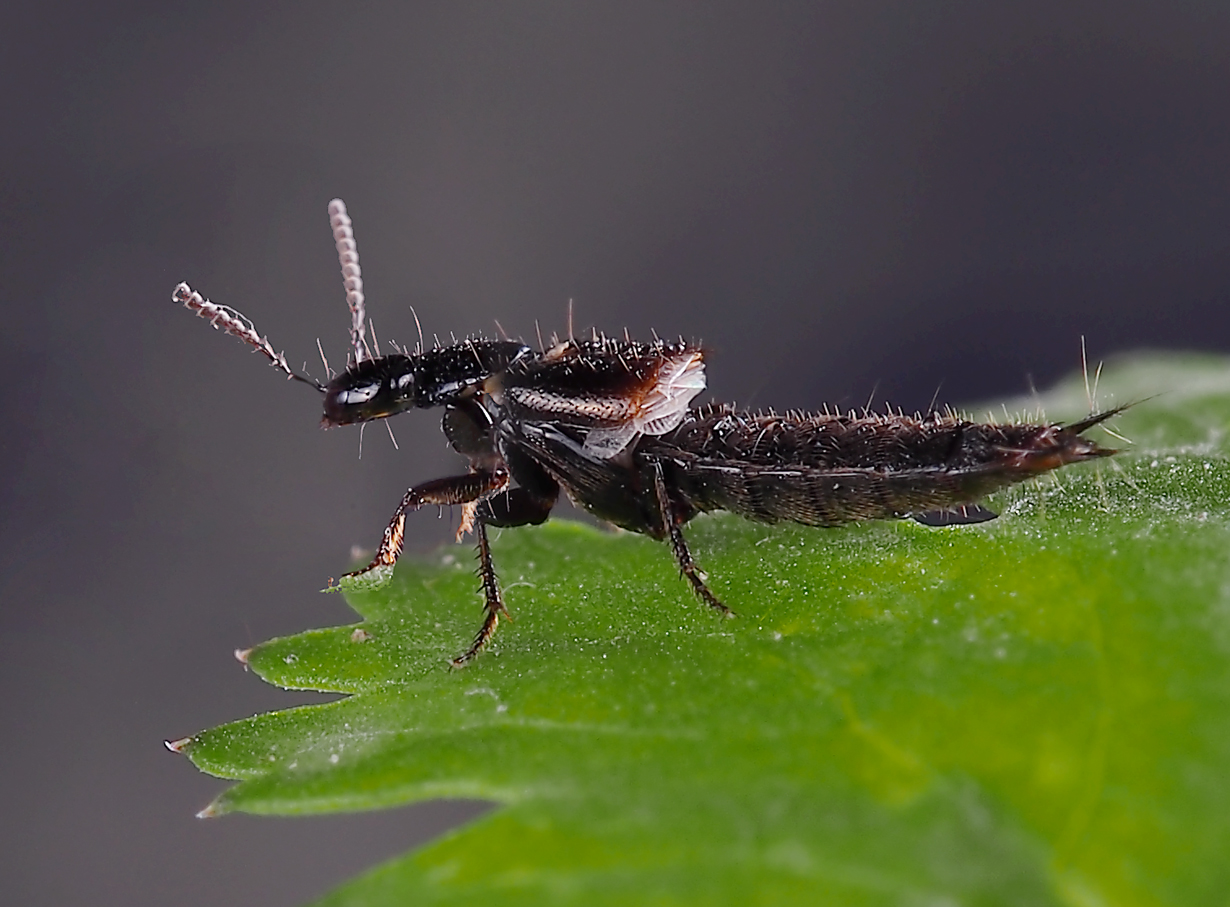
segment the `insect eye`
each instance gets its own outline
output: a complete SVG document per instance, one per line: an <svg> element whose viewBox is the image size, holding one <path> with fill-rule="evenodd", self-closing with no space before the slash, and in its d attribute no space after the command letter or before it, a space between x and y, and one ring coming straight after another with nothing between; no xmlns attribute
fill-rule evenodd
<svg viewBox="0 0 1230 907"><path fill-rule="evenodd" d="M338 391L334 400L341 405L354 405L368 402L380 391L380 385L376 383Z"/></svg>

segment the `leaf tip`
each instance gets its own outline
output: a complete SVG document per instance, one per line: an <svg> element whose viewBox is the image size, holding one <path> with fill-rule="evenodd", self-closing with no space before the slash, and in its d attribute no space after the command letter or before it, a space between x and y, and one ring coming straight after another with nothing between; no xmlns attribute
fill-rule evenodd
<svg viewBox="0 0 1230 907"><path fill-rule="evenodd" d="M196 818L201 819L211 819L222 815L227 811L216 800L201 810L196 813Z"/></svg>
<svg viewBox="0 0 1230 907"><path fill-rule="evenodd" d="M331 578L329 586L320 591L329 593L342 592L368 592L380 589L387 585L391 582L394 571L394 565L380 565L350 574L343 574L335 585Z"/></svg>

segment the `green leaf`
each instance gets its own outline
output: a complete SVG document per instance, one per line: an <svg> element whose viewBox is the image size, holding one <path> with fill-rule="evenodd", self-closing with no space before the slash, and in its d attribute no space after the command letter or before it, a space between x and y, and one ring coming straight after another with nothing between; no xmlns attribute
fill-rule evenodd
<svg viewBox="0 0 1230 907"><path fill-rule="evenodd" d="M449 836L371 871L326 898L322 904L789 904L1224 905L1230 883L1230 675L1230 362L1215 358L1152 357L1114 363L1100 378L1103 404L1147 398L1114 422L1134 443L1115 460L1071 469L992 499L1002 518L985 524L935 529L904 521L828 530L763 526L728 517L698 519L687 533L716 593L740 614L724 621L690 596L665 545L564 522L503 532L494 549L515 623L501 626L493 646L463 671L445 663L466 647L482 615L469 551L460 547L400 565L391 587L349 596L363 623L272 640L247 654L251 669L277 686L352 694L333 702L248 718L196 735L184 747L201 770L238 781L210 809L298 815L386 807L437 797L481 797L501 806ZM1074 418L1088 409L1083 384L1074 379L1042 399L1049 418Z"/></svg>

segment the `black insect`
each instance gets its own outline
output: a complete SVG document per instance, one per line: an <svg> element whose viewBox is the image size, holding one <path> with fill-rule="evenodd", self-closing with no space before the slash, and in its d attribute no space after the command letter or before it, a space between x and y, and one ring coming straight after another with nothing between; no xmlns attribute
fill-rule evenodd
<svg viewBox="0 0 1230 907"><path fill-rule="evenodd" d="M517 341L474 339L430 350L372 356L368 350L361 276L349 218L340 199L329 208L352 315L351 360L327 385L295 372L242 315L179 284L172 298L263 353L287 376L324 392L324 427L378 420L415 408L444 407L443 429L453 448L470 460L468 473L417 484L404 494L370 564L347 577L376 585L387 581L402 550L405 515L425 505L463 505L462 530L475 533L486 616L470 647L451 663L464 666L489 642L505 609L489 547L487 528L539 524L547 519L562 489L575 503L611 524L669 542L680 569L696 594L724 616L732 613L709 589L688 548L680 527L699 513L723 509L760 522L790 521L824 528L862 520L914 517L925 522L977 522L995 515L975 505L986 494L1068 464L1115 454L1080 435L1120 410L1106 411L1070 425L976 423L949 412L923 415L751 413L718 404L690 407L705 386L703 348L684 341L643 343L605 337L561 340L539 350Z"/></svg>

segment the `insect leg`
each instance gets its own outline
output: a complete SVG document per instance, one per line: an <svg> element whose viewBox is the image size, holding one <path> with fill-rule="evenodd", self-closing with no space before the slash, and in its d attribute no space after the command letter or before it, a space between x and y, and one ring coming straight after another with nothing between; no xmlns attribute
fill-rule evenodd
<svg viewBox="0 0 1230 907"><path fill-rule="evenodd" d="M498 624L500 613L511 620L502 600L501 594L491 555L485 523L481 519L476 521L474 529L478 542L479 574L485 599L485 617L482 625L470 646L463 654L451 660L450 665L455 668L463 667L474 658L493 636Z"/></svg>
<svg viewBox="0 0 1230 907"><path fill-rule="evenodd" d="M734 613L717 598L706 585L704 577L692 557L684 539L667 491L661 463L654 460L653 467L653 475L655 491L661 519L673 552L682 574L688 580L696 594L708 604L726 616L734 616Z"/></svg>
<svg viewBox="0 0 1230 907"><path fill-rule="evenodd" d="M558 490L548 497L539 495L524 487L515 487L486 499L478 505L477 515L479 520L489 525L500 527L511 527L527 525L538 525L546 521L556 502Z"/></svg>
<svg viewBox="0 0 1230 907"><path fill-rule="evenodd" d="M500 465L490 470L433 480L411 488L407 491L385 530L381 543L372 561L362 569L344 575L353 578L370 576L378 582L385 580L402 552L406 514L423 506L433 504L441 506L474 502L504 489L509 483L508 471Z"/></svg>
<svg viewBox="0 0 1230 907"><path fill-rule="evenodd" d="M486 613L483 624L468 650L450 663L454 667L462 667L472 659L486 644L495 632L500 613L511 620L503 603L491 556L486 528L488 524L500 527L539 524L546 520L558 497L558 485L545 474L535 475L522 468L517 479L527 479L533 483L533 487L518 486L484 499L474 505L472 525L478 540L479 573L485 598Z"/></svg>

